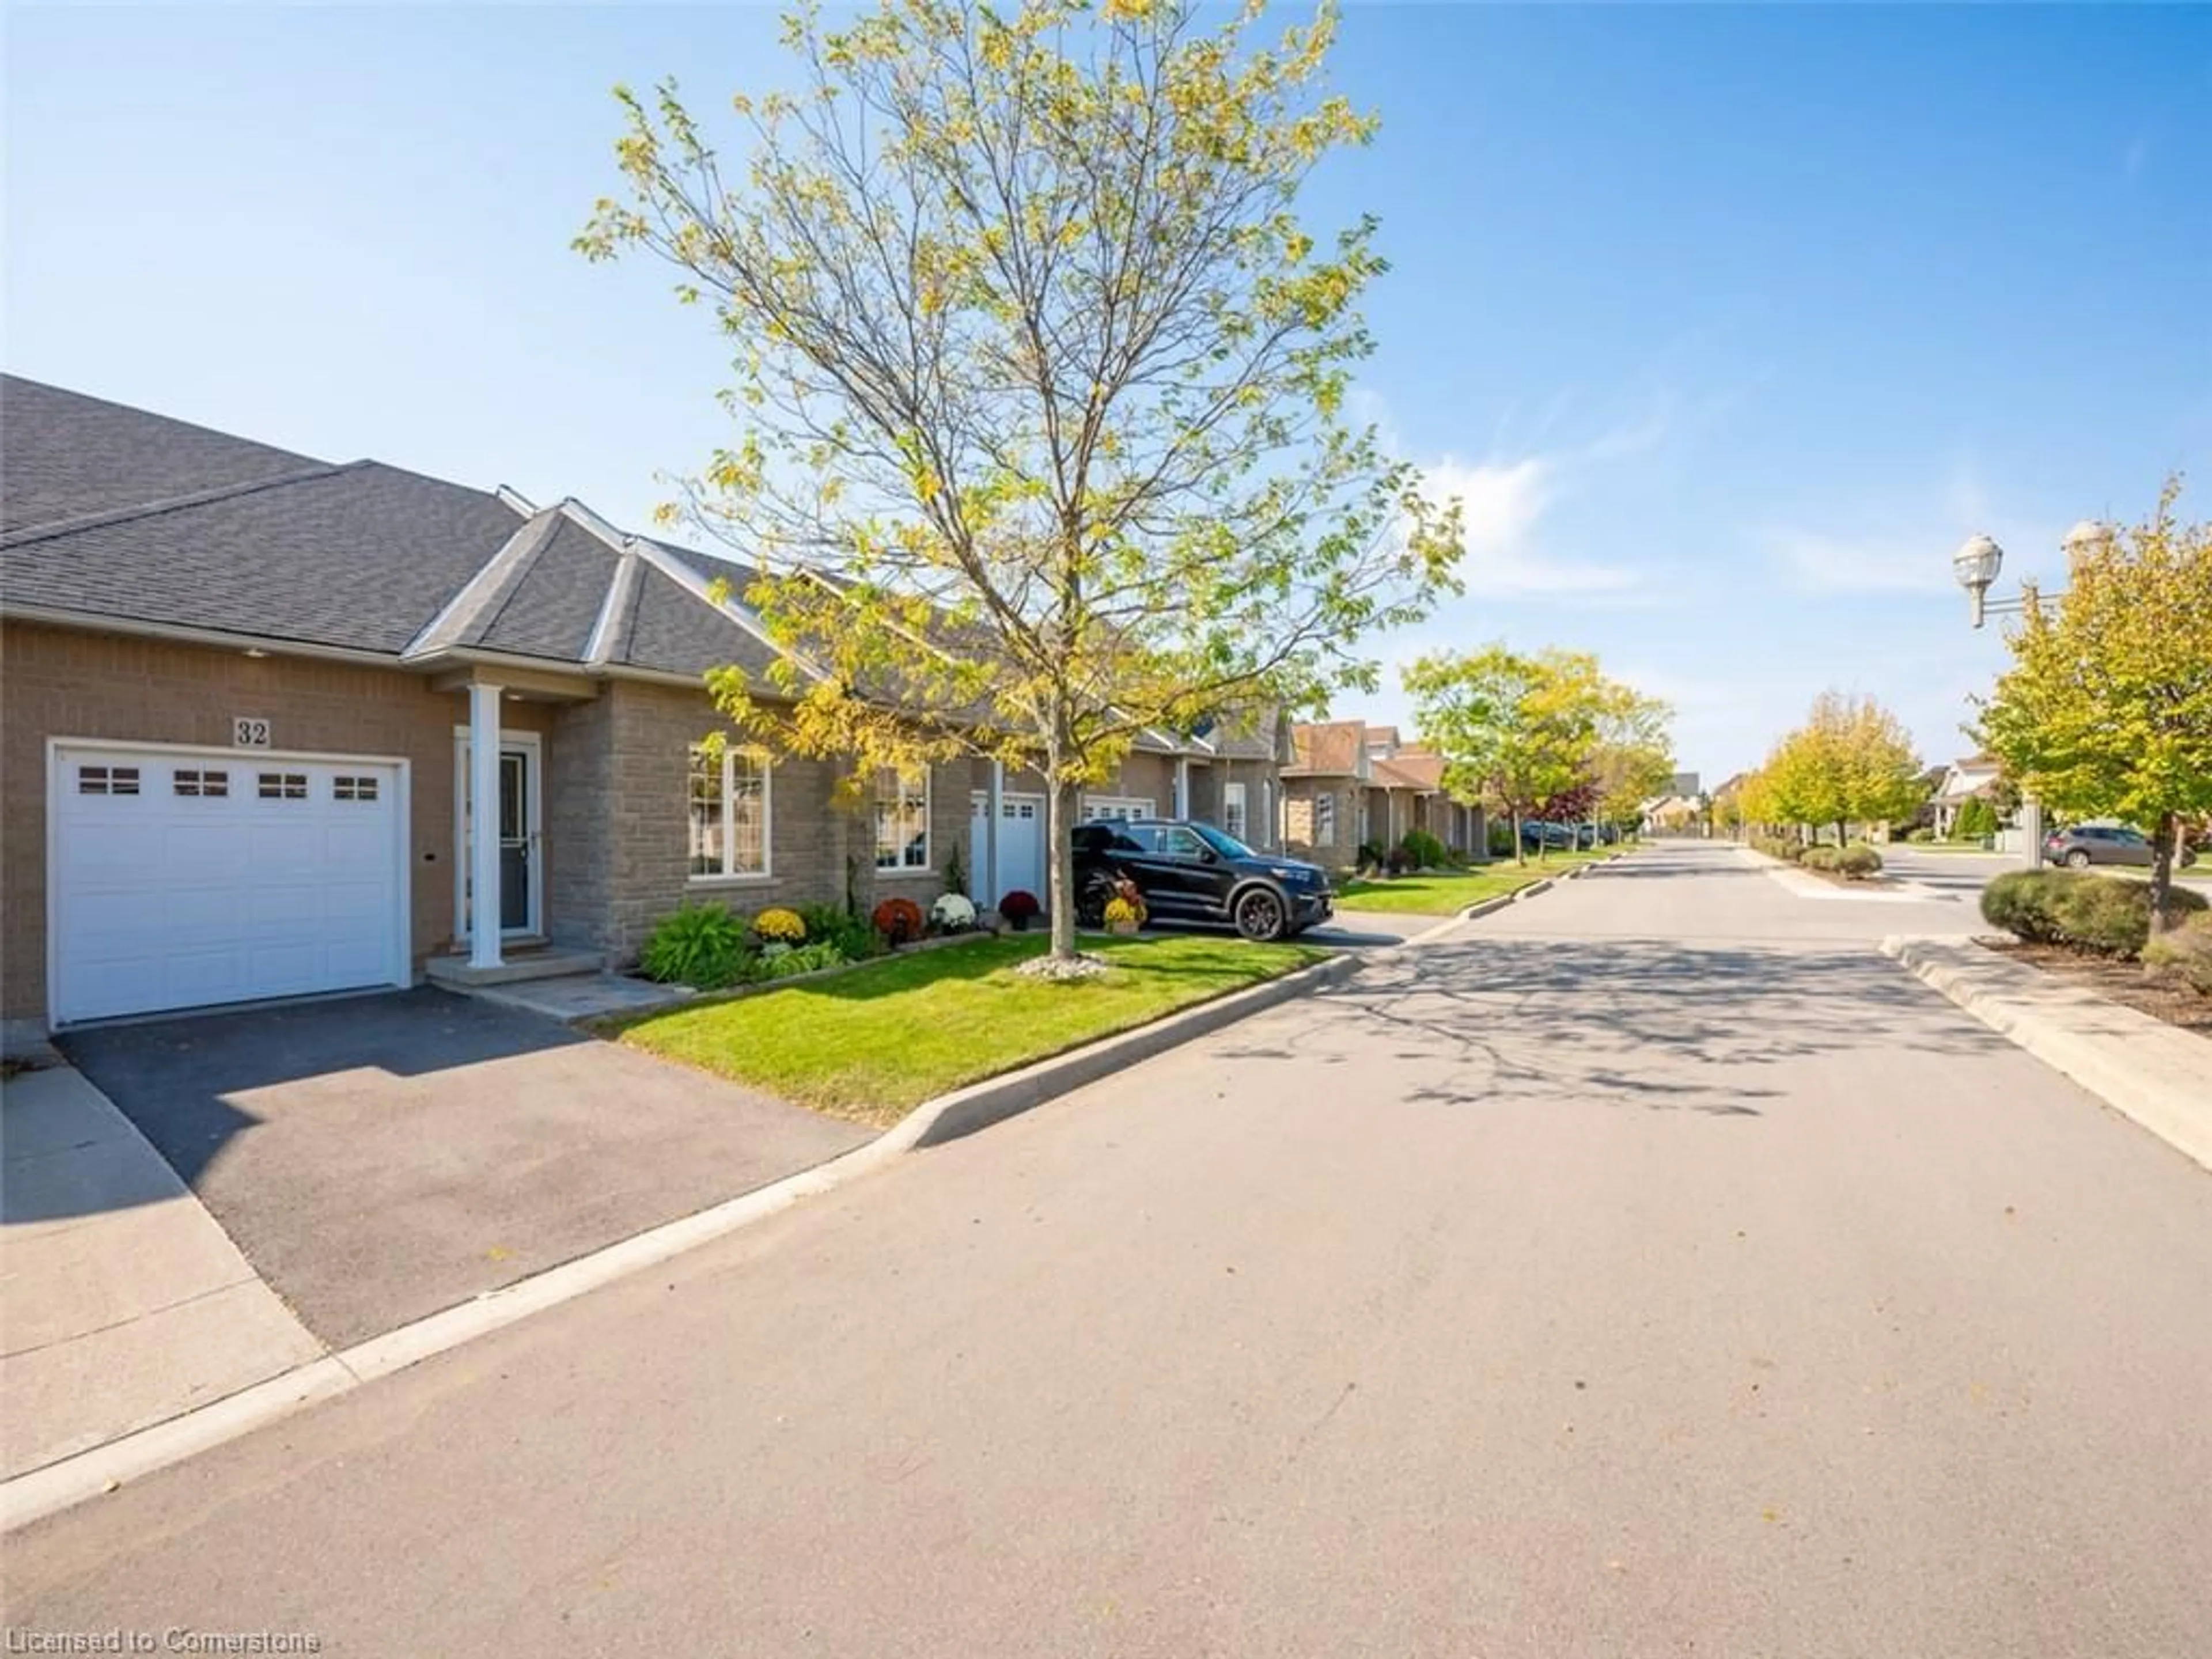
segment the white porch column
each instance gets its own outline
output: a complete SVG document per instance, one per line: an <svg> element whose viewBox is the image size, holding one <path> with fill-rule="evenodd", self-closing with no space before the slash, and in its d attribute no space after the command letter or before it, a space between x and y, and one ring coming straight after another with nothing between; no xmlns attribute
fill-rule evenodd
<svg viewBox="0 0 2212 1659"><path fill-rule="evenodd" d="M1190 819L1193 816L1190 805L1190 781L1189 762L1188 757L1178 757L1176 763L1175 779L1176 799L1172 816L1180 819Z"/></svg>
<svg viewBox="0 0 2212 1659"><path fill-rule="evenodd" d="M470 966L481 969L501 966L501 894L499 823L501 687L476 681L469 688L470 722L471 837L470 889L471 893Z"/></svg>
<svg viewBox="0 0 2212 1659"><path fill-rule="evenodd" d="M1000 882L1000 839L1003 809L1005 776L1004 762L993 761L987 802L986 868L981 874L984 885L977 902L979 909L994 908L1005 892Z"/></svg>

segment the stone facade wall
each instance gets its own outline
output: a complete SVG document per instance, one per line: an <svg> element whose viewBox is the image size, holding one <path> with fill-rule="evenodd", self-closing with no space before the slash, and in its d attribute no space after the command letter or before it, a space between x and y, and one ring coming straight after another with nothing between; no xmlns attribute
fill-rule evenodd
<svg viewBox="0 0 2212 1659"><path fill-rule="evenodd" d="M1331 868L1347 867L1354 862L1359 841L1358 801L1365 791L1351 779L1300 777L1284 779L1285 851ZM1316 839L1316 801L1325 795L1334 801L1334 837L1326 842Z"/></svg>
<svg viewBox="0 0 2212 1659"><path fill-rule="evenodd" d="M1283 845L1284 793L1279 767L1272 762L1247 759L1214 761L1192 769L1192 817L1225 828L1224 807L1226 787L1232 782L1244 785L1246 805L1245 841L1255 848L1272 850Z"/></svg>
<svg viewBox="0 0 2212 1659"><path fill-rule="evenodd" d="M956 846L966 855L973 765L962 760L938 767L932 779L929 866L912 874L875 871L872 803L840 799L841 768L829 762L786 756L771 770L769 876L692 878L688 869L690 748L712 732L731 730L704 691L619 680L609 685L605 715L572 711L577 738L590 743L594 757L575 763L586 798L566 805L565 836L578 852L579 884L564 915L574 941L605 951L617 964L631 962L654 923L685 902L715 902L746 915L773 905L847 902L848 891L865 912L881 896L902 893L926 908L945 888L944 868Z"/></svg>

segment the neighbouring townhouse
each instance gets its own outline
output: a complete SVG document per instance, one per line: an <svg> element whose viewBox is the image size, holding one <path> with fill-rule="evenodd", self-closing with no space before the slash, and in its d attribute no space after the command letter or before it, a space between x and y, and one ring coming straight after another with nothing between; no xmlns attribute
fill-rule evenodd
<svg viewBox="0 0 2212 1659"><path fill-rule="evenodd" d="M706 670L732 664L761 677L775 651L743 602L714 598L717 577L744 586L741 566L620 530L573 499L541 506L508 489L477 490L370 460L337 465L18 377L0 378L0 902L5 908L0 1018L35 1025L380 985L631 960L653 923L688 900L743 908L907 892L925 905L940 891L957 846L985 903L1018 885L1042 895L1046 826L1042 788L984 763L950 762L910 779L884 774L854 805L839 805L830 763L700 748L724 723L702 685ZM1256 720L1186 738L1150 734L1085 805L1094 814L1191 813L1255 832L1272 823L1291 740L1285 721Z"/></svg>
<svg viewBox="0 0 2212 1659"><path fill-rule="evenodd" d="M1431 834L1453 851L1477 859L1486 856L1486 820L1483 809L1453 801L1442 788L1443 759L1421 744L1405 743L1395 726L1371 726L1358 719L1297 725L1292 731L1291 760L1281 769L1284 795L1282 837L1286 850L1331 866L1356 866L1362 846L1395 847L1414 830Z"/></svg>
<svg viewBox="0 0 2212 1659"><path fill-rule="evenodd" d="M1970 801L1978 799L1994 804L1999 793L2000 764L1995 757L1984 753L1951 762L1937 781L1931 801L1934 830L1938 839L1949 839L1954 833L1960 813Z"/></svg>

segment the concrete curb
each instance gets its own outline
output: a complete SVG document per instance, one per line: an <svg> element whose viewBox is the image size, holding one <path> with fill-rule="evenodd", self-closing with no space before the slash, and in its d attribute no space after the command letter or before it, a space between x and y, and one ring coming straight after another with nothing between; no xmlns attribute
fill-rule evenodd
<svg viewBox="0 0 2212 1659"><path fill-rule="evenodd" d="M1357 974L1364 958L1347 952L1272 981L1190 1007L1155 1022L948 1094L917 1108L883 1138L902 1137L902 1148L940 1146L1024 1112L1115 1072L1312 991L1342 982Z"/></svg>
<svg viewBox="0 0 2212 1659"><path fill-rule="evenodd" d="M1455 921L1470 921L1492 915L1524 899L1548 891L1560 882L1575 879L1591 871L1606 866L1628 856L1625 852L1615 852L1604 858L1568 869L1557 877L1548 877L1524 887L1468 906L1455 914ZM1425 934L1405 941L1410 945L1431 935Z"/></svg>
<svg viewBox="0 0 2212 1659"><path fill-rule="evenodd" d="M2212 1165L2212 1042L2004 958L1967 939L1890 935L1879 947L1918 978L2017 1045L2210 1171Z"/></svg>
<svg viewBox="0 0 2212 1659"><path fill-rule="evenodd" d="M1358 973L1364 957L1346 953L925 1103L878 1138L834 1159L692 1215L663 1224L283 1373L192 1411L0 1484L0 1534L15 1529L237 1437L744 1228L878 1170L912 1151L951 1141L1028 1110L1109 1073L1313 991L1341 983Z"/></svg>

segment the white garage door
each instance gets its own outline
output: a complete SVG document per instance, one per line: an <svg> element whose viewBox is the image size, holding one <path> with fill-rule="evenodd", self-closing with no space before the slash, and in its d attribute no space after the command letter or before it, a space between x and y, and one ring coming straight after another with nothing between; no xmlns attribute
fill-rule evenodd
<svg viewBox="0 0 2212 1659"><path fill-rule="evenodd" d="M54 1019L62 1022L408 981L402 769L391 761L314 759L153 748L132 750L60 745L54 750L50 847Z"/></svg>
<svg viewBox="0 0 2212 1659"><path fill-rule="evenodd" d="M977 899L985 908L994 906L1011 890L1025 890L1042 902L1044 897L1047 804L1042 795L1002 793L997 892ZM971 799L971 843L969 864L972 884L981 892L988 871L986 836L988 821L988 793L977 791Z"/></svg>

